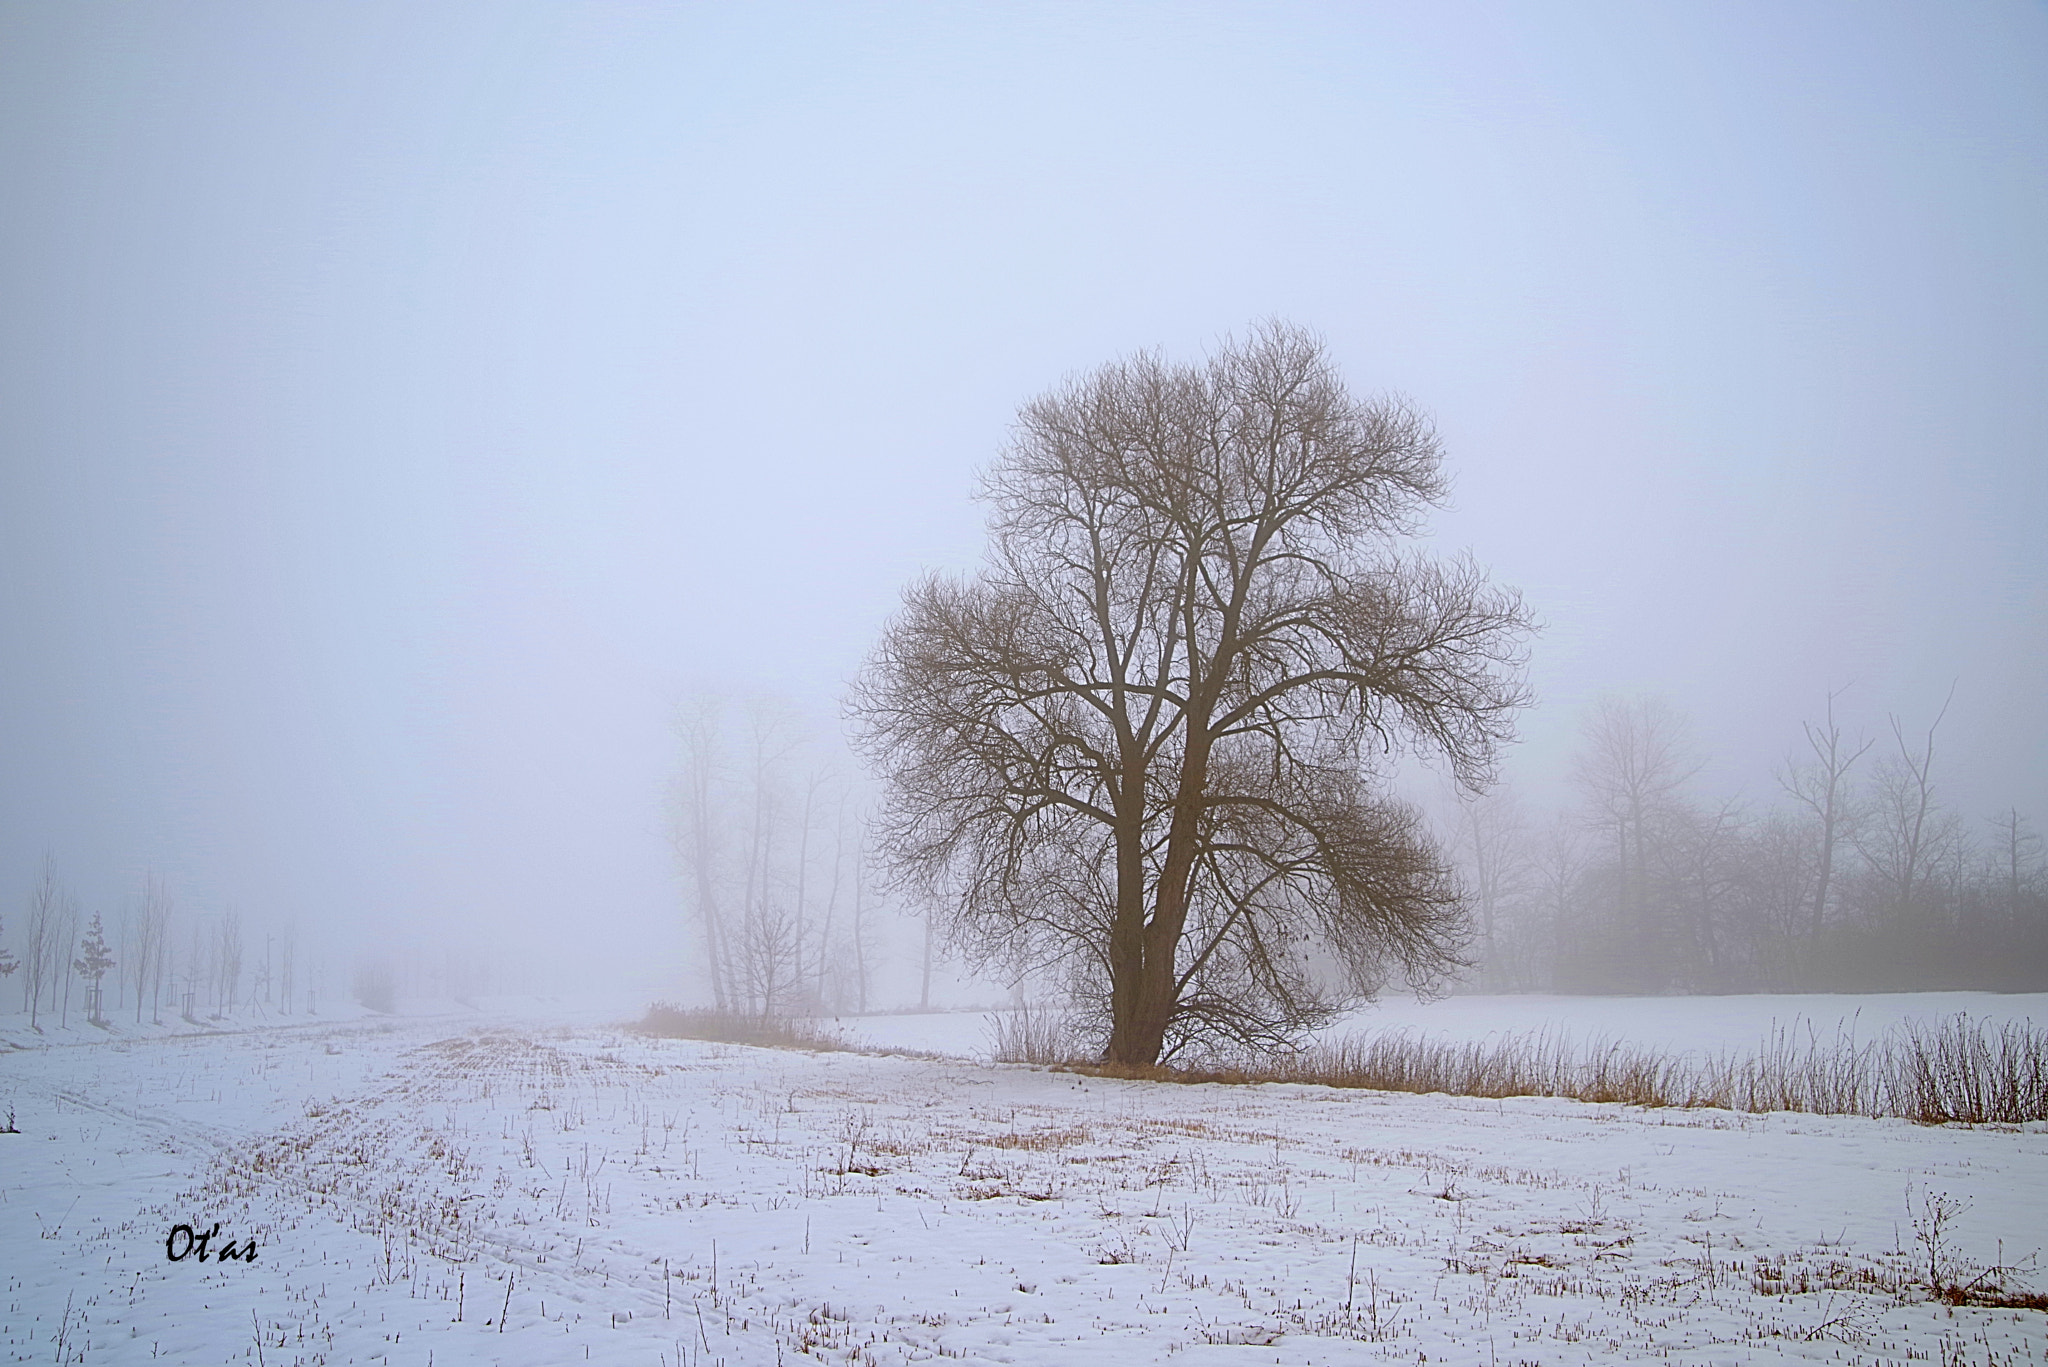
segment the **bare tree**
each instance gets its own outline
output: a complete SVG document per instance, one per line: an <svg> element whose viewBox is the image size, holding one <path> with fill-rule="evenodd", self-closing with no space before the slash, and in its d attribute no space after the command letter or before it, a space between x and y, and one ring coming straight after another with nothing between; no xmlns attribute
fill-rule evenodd
<svg viewBox="0 0 2048 1367"><path fill-rule="evenodd" d="M1688 806L1674 809L1666 868L1670 880L1668 893L1677 937L1673 980L1691 991L1724 992L1737 988L1743 968L1741 946L1750 936L1749 928L1741 923L1742 899L1737 895L1743 875L1741 852L1746 848L1747 824L1738 804L1731 799L1709 809Z"/></svg>
<svg viewBox="0 0 2048 1367"><path fill-rule="evenodd" d="M246 948L242 939L242 912L230 908L221 919L221 995L223 1009L231 1014L242 993L242 954Z"/></svg>
<svg viewBox="0 0 2048 1367"><path fill-rule="evenodd" d="M294 926L287 924L280 945L278 975L278 993L281 1010L286 1014L292 1014L295 984L296 930Z"/></svg>
<svg viewBox="0 0 2048 1367"><path fill-rule="evenodd" d="M880 835L898 880L929 898L951 884L950 940L970 955L1024 969L1060 961L1077 975L1109 1060L1144 1066L1200 1040L1262 1046L1286 1041L1381 984L1390 965L1426 985L1459 964L1466 920L1454 879L1417 813L1373 782L1382 754L1408 746L1442 755L1464 787L1483 788L1519 705L1525 610L1466 561L1438 562L1399 549L1445 489L1436 433L1402 403L1352 399L1314 336L1273 322L1199 366L1174 366L1149 353L1109 365L1024 407L1011 445L984 480L993 513L988 567L964 582L933 575L913 585L853 693L849 708L890 788Z"/></svg>
<svg viewBox="0 0 2048 1367"><path fill-rule="evenodd" d="M811 989L811 998L822 1005L831 995L829 986L836 942L831 937L831 922L840 909L840 889L846 885L846 833L850 825L854 831L854 877L858 878L858 864L866 835L866 818L860 809L849 801L843 786L831 816L831 892L825 896L825 912L817 929L817 963Z"/></svg>
<svg viewBox="0 0 2048 1367"><path fill-rule="evenodd" d="M1819 943L1809 923L1815 883L1815 835L1797 813L1774 809L1753 823L1735 857L1740 862L1733 878L1745 915L1750 978L1761 991L1788 991L1812 982L1819 969Z"/></svg>
<svg viewBox="0 0 2048 1367"><path fill-rule="evenodd" d="M79 928L79 906L76 898L67 892L63 899L61 914L57 922L57 933L52 941L51 988L53 1003L59 1001L61 985L60 1026L68 1026L68 1012L73 976L70 970L78 944Z"/></svg>
<svg viewBox="0 0 2048 1367"><path fill-rule="evenodd" d="M30 1029L39 1029L38 1020L43 989L51 983L51 974L62 962L63 923L69 897L57 879L53 860L46 857L31 897L23 953L25 1007L31 1013Z"/></svg>
<svg viewBox="0 0 2048 1367"><path fill-rule="evenodd" d="M1837 853L1853 835L1853 813L1847 781L1852 768L1874 742L1867 738L1858 743L1845 742L1834 717L1835 692L1827 696L1824 724L1801 724L1811 757L1791 759L1777 777L1780 787L1805 809L1812 827L1813 862L1810 910L1804 929L1809 956L1817 951L1825 927L1835 882Z"/></svg>
<svg viewBox="0 0 2048 1367"><path fill-rule="evenodd" d="M240 912L231 908L224 913L217 928L215 949L216 1011L231 1014L236 1007L245 949Z"/></svg>
<svg viewBox="0 0 2048 1367"><path fill-rule="evenodd" d="M923 918L920 980L919 1011L930 1010L930 994L935 944L935 927L933 917L928 912Z"/></svg>
<svg viewBox="0 0 2048 1367"><path fill-rule="evenodd" d="M1582 826L1568 814L1556 814L1541 840L1536 844L1531 866L1535 913L1545 924L1549 964L1548 987L1560 989L1559 970L1584 929L1580 924L1584 881L1592 862Z"/></svg>
<svg viewBox="0 0 2048 1367"><path fill-rule="evenodd" d="M254 973L254 981L252 987L252 1004L259 1003L265 1007L272 1005L273 974L272 969L274 935L266 931L263 942L263 952ZM460 998L462 992L458 991L454 994ZM456 951L450 950L451 959Z"/></svg>
<svg viewBox="0 0 2048 1367"><path fill-rule="evenodd" d="M141 904L136 919L134 942L129 965L136 993L136 1022L141 1023L143 999L146 993L151 996L153 1017L159 1010L162 980L165 972L170 922L173 906L171 899L161 880L154 873L147 875Z"/></svg>
<svg viewBox="0 0 2048 1367"><path fill-rule="evenodd" d="M748 709L750 820L742 892L742 942L739 948L740 995L749 1009L763 1016L791 1011L803 964L804 913L810 826L820 779L814 772L801 808L790 799L788 766L803 746L803 736L790 715L781 707L758 697Z"/></svg>
<svg viewBox="0 0 2048 1367"><path fill-rule="evenodd" d="M811 737L792 712L769 698L749 703L737 736L730 734L725 709L717 699L698 698L685 705L678 724L684 763L672 790L675 846L692 905L715 1005L721 1012L794 1013L812 1009L825 994L834 920L844 886L849 800L842 771L816 755Z"/></svg>
<svg viewBox="0 0 2048 1367"><path fill-rule="evenodd" d="M2027 883L2038 871L2042 837L2030 829L2015 807L1989 819L1996 838L1992 854L1996 875L2003 885L2005 918L2010 926L2019 926L2022 916L2022 892Z"/></svg>
<svg viewBox="0 0 2048 1367"><path fill-rule="evenodd" d="M841 789L835 806L834 823L834 840L829 894L817 936L814 975L811 980L810 996L822 1005L831 998L830 975L833 964L834 922L845 877L847 833L850 819L856 832L864 832L864 818L857 809L850 808L845 791ZM855 857L858 861L861 846L857 841Z"/></svg>
<svg viewBox="0 0 2048 1367"><path fill-rule="evenodd" d="M1526 823L1511 793L1498 788L1459 803L1456 842L1466 867L1471 898L1479 920L1478 953L1482 985L1489 991L1504 990L1516 973L1507 962L1500 923L1507 906L1522 891L1529 874Z"/></svg>
<svg viewBox="0 0 2048 1367"><path fill-rule="evenodd" d="M1656 894L1653 865L1665 855L1656 845L1674 828L1682 790L1702 765L1691 755L1684 720L1659 699L1644 696L1628 700L1610 697L1599 700L1586 725L1574 775L1588 802L1589 823L1613 841L1612 891L1618 931L1625 942L1613 947L1626 971L1639 979L1638 986L1667 986L1676 971L1681 933Z"/></svg>
<svg viewBox="0 0 2048 1367"><path fill-rule="evenodd" d="M790 1014L799 982L801 926L790 906L778 900L768 899L748 907L742 927L738 959L740 997L760 1018Z"/></svg>
<svg viewBox="0 0 2048 1367"><path fill-rule="evenodd" d="M716 698L696 697L685 703L677 720L677 733L682 745L682 769L674 787L675 847L686 874L702 939L705 964L717 1010L728 1010L732 998L724 917L719 888L720 808L716 796L723 770L721 709Z"/></svg>
<svg viewBox="0 0 2048 1367"><path fill-rule="evenodd" d="M1870 817L1858 834L1857 846L1883 890L1891 913L1910 920L1936 871L1958 852L1963 837L1960 822L1937 802L1933 777L1934 738L1953 698L1953 689L1918 744L1909 743L1898 717L1889 718L1897 750L1879 763L1871 786Z"/></svg>
<svg viewBox="0 0 2048 1367"><path fill-rule="evenodd" d="M812 770L806 777L800 818L793 903L794 930L790 971L792 991L800 992L806 980L804 949L809 929L807 895L809 884L811 839L814 817L818 813L820 792L828 786L829 776L818 770Z"/></svg>
<svg viewBox="0 0 2048 1367"><path fill-rule="evenodd" d="M842 958L849 968L850 992L842 991L839 995L859 1014L869 1010L871 982L870 970L874 955L872 907L866 896L867 847L864 838L856 850L852 882L852 900L848 926L842 940Z"/></svg>
<svg viewBox="0 0 2048 1367"><path fill-rule="evenodd" d="M194 922L189 944L179 981L183 984L181 1016L188 1022L196 1025L201 1023L196 1016L198 988L202 980L205 960L202 949L202 926Z"/></svg>

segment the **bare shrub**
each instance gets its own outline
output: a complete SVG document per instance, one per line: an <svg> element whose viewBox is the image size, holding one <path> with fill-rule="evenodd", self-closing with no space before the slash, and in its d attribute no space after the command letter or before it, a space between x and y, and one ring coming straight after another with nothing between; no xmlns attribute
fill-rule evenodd
<svg viewBox="0 0 2048 1367"><path fill-rule="evenodd" d="M989 1013L986 1026L993 1061L1045 1065L1069 1063L1081 1055L1084 1049L1079 1033L1068 1018L1055 1008L1042 1004L1025 1003L1011 1010Z"/></svg>
<svg viewBox="0 0 2048 1367"><path fill-rule="evenodd" d="M763 1047L799 1049L828 1052L846 1051L851 1047L843 1037L810 1021L771 1016L745 1015L711 1009L686 1009L670 1003L655 1003L637 1027L643 1033L665 1038L678 1038Z"/></svg>
<svg viewBox="0 0 2048 1367"><path fill-rule="evenodd" d="M2019 1123L2048 1117L2048 1030L2026 1021L2009 1021L1996 1028L1960 1013L1931 1027L1910 1023L1894 1033L1888 1061L1892 1112L1927 1124L1949 1121Z"/></svg>

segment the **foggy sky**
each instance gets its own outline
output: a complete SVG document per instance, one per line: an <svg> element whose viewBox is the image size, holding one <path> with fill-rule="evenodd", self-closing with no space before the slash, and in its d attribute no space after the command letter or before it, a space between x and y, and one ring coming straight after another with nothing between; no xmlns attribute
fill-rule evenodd
<svg viewBox="0 0 2048 1367"><path fill-rule="evenodd" d="M1972 823L2010 804L2048 824L2048 12L2037 5L885 6L9 4L0 4L0 909L11 930L46 852L92 909L113 910L154 867L190 909L375 927L428 919L529 940L569 924L590 956L673 925L680 904L663 830L673 703L690 686L777 690L831 726L839 694L911 575L976 563L984 513L968 496L1018 405L1067 375L1145 346L1187 359L1267 315L1319 329L1357 390L1403 392L1439 421L1457 491L1435 534L1522 589L1544 622L1513 777L1539 802L1558 786L1584 708L1602 693L1656 692L1692 717L1709 788L1769 797L1769 772L1833 688L1851 730L1926 725L1954 683L1936 778Z"/></svg>

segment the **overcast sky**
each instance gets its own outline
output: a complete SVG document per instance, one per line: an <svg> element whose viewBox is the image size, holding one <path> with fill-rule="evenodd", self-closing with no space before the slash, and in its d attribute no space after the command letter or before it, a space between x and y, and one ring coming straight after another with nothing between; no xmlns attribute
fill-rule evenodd
<svg viewBox="0 0 2048 1367"><path fill-rule="evenodd" d="M1537 802L1556 787L1586 705L1603 693L1656 692L1691 717L1711 786L1755 796L1832 688L1852 729L1927 725L1953 683L1936 776L1973 823L2008 804L2048 821L2048 9L2038 4L886 6L3 3L0 35L0 914L12 926L46 852L93 908L113 909L155 867L191 908L375 925L410 918L649 929L678 914L662 811L674 700L692 685L779 690L826 721L906 580L924 567L974 564L983 517L968 495L1019 404L1068 374L1146 346L1188 359L1266 315L1320 330L1357 390L1405 393L1441 425L1457 492L1435 535L1521 588L1544 621L1515 778Z"/></svg>

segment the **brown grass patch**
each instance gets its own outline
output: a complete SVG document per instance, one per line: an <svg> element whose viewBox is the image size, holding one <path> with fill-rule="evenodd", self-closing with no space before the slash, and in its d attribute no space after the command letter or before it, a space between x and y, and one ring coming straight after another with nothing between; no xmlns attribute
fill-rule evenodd
<svg viewBox="0 0 2048 1367"><path fill-rule="evenodd" d="M664 1038L678 1038L750 1046L830 1052L850 1051L852 1047L843 1037L808 1020L742 1015L707 1009L683 1009L668 1003L655 1003L635 1028L642 1033Z"/></svg>

